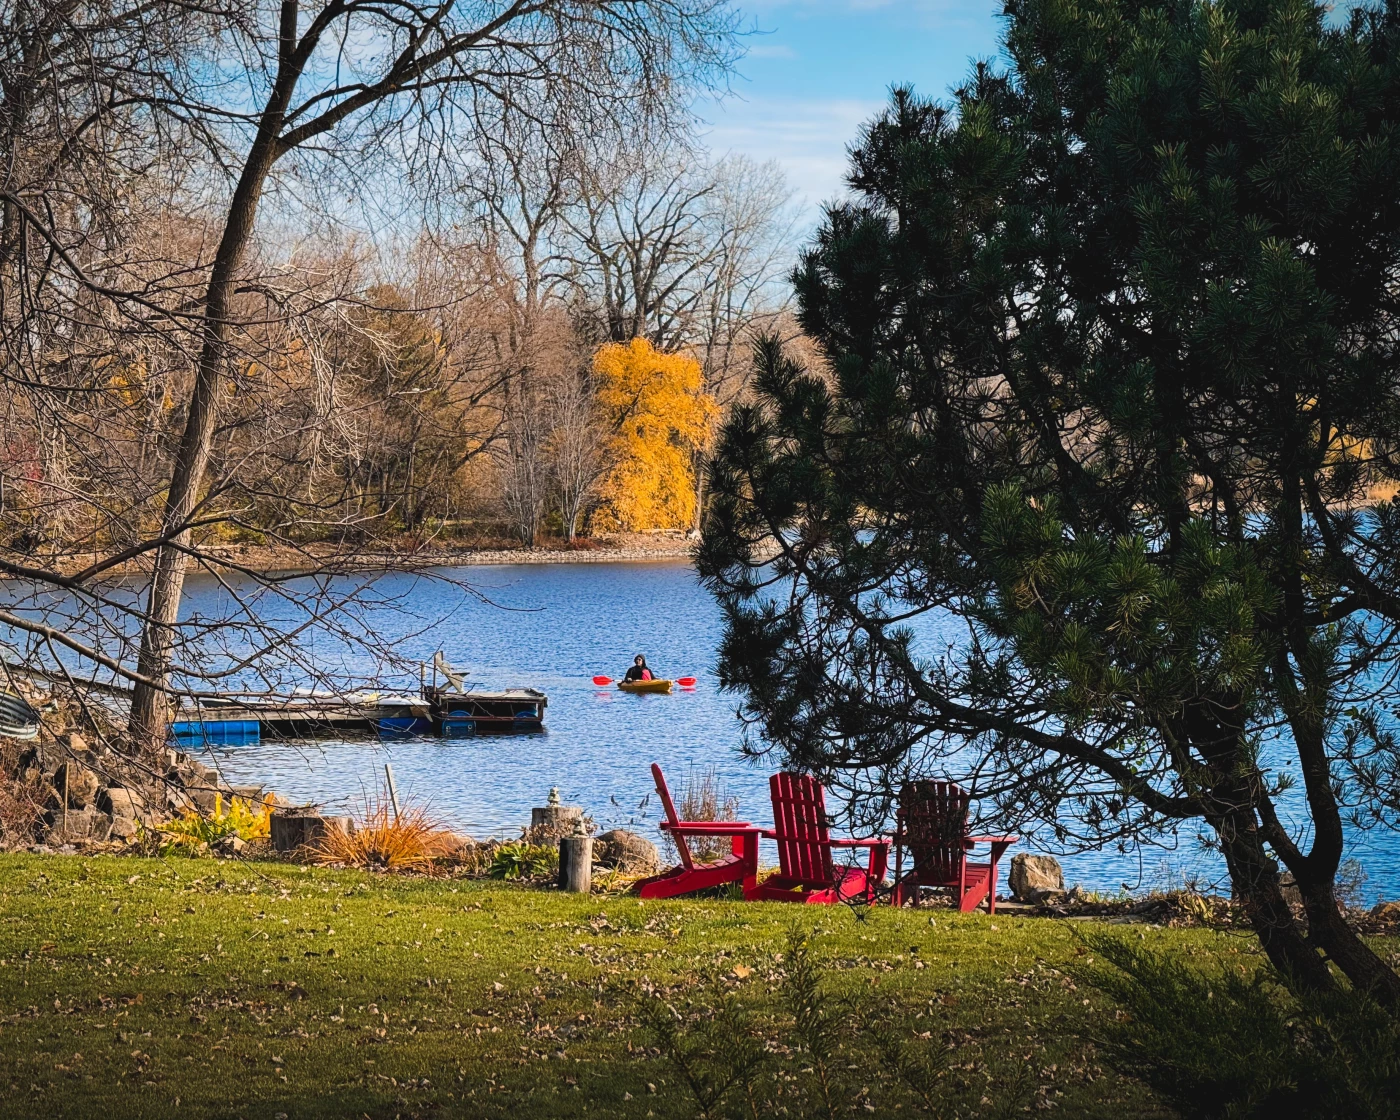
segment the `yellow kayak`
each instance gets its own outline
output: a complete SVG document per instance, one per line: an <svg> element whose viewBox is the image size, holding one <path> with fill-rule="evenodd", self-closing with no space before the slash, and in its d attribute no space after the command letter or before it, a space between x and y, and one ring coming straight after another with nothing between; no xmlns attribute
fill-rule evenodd
<svg viewBox="0 0 1400 1120"><path fill-rule="evenodd" d="M636 681L632 682L622 681L618 683L618 688L623 691L633 693L669 693L672 685L672 680L652 679L654 680Z"/></svg>

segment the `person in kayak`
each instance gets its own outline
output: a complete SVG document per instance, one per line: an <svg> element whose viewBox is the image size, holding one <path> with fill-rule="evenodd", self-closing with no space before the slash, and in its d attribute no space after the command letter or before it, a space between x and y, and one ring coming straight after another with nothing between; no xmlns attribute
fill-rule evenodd
<svg viewBox="0 0 1400 1120"><path fill-rule="evenodd" d="M648 681L655 679L654 675L647 665L644 655L638 654L634 659L633 665L628 669L624 678L626 682Z"/></svg>

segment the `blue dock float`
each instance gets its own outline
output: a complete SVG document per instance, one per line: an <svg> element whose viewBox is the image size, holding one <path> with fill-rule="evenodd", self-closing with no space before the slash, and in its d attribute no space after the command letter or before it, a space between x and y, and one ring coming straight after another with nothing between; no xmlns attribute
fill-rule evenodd
<svg viewBox="0 0 1400 1120"><path fill-rule="evenodd" d="M175 721L170 726L171 735L181 747L229 746L257 745L261 740L261 724L258 720L238 719L225 720Z"/></svg>

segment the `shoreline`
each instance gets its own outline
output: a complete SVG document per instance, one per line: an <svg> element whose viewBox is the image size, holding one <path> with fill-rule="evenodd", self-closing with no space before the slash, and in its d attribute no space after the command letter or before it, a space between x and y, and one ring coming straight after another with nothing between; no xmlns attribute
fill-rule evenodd
<svg viewBox="0 0 1400 1120"><path fill-rule="evenodd" d="M216 569L266 576L377 571L400 572L449 567L519 565L690 562L696 541L682 532L620 534L590 539L587 547L567 547L560 541L530 548L498 542L436 542L425 545L384 546L360 550L318 542L303 546L246 544L204 544L197 546L198 557L189 574L196 575L200 562ZM128 561L105 574L122 578L145 575L147 566L139 561Z"/></svg>
<svg viewBox="0 0 1400 1120"><path fill-rule="evenodd" d="M416 547L386 548L356 552L315 544L304 547L248 545L204 546L200 551L208 563L269 576L340 569L347 572L381 571L410 571L451 567L572 564L690 562L696 542L679 531L653 534L621 534L590 540L589 547L565 547L561 541L529 548L496 542L443 542Z"/></svg>

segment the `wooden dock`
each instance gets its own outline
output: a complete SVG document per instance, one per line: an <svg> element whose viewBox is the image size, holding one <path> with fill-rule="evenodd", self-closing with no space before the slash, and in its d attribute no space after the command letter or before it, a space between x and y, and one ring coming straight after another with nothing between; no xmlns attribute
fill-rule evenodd
<svg viewBox="0 0 1400 1120"><path fill-rule="evenodd" d="M449 738L477 735L542 731L547 698L543 692L527 688L492 691L457 691L425 686L422 696L369 693L350 696L232 697L201 701L198 707L185 707L172 724L172 733L182 745L239 745L257 742L263 738L316 739L366 735L397 737L436 735Z"/></svg>

